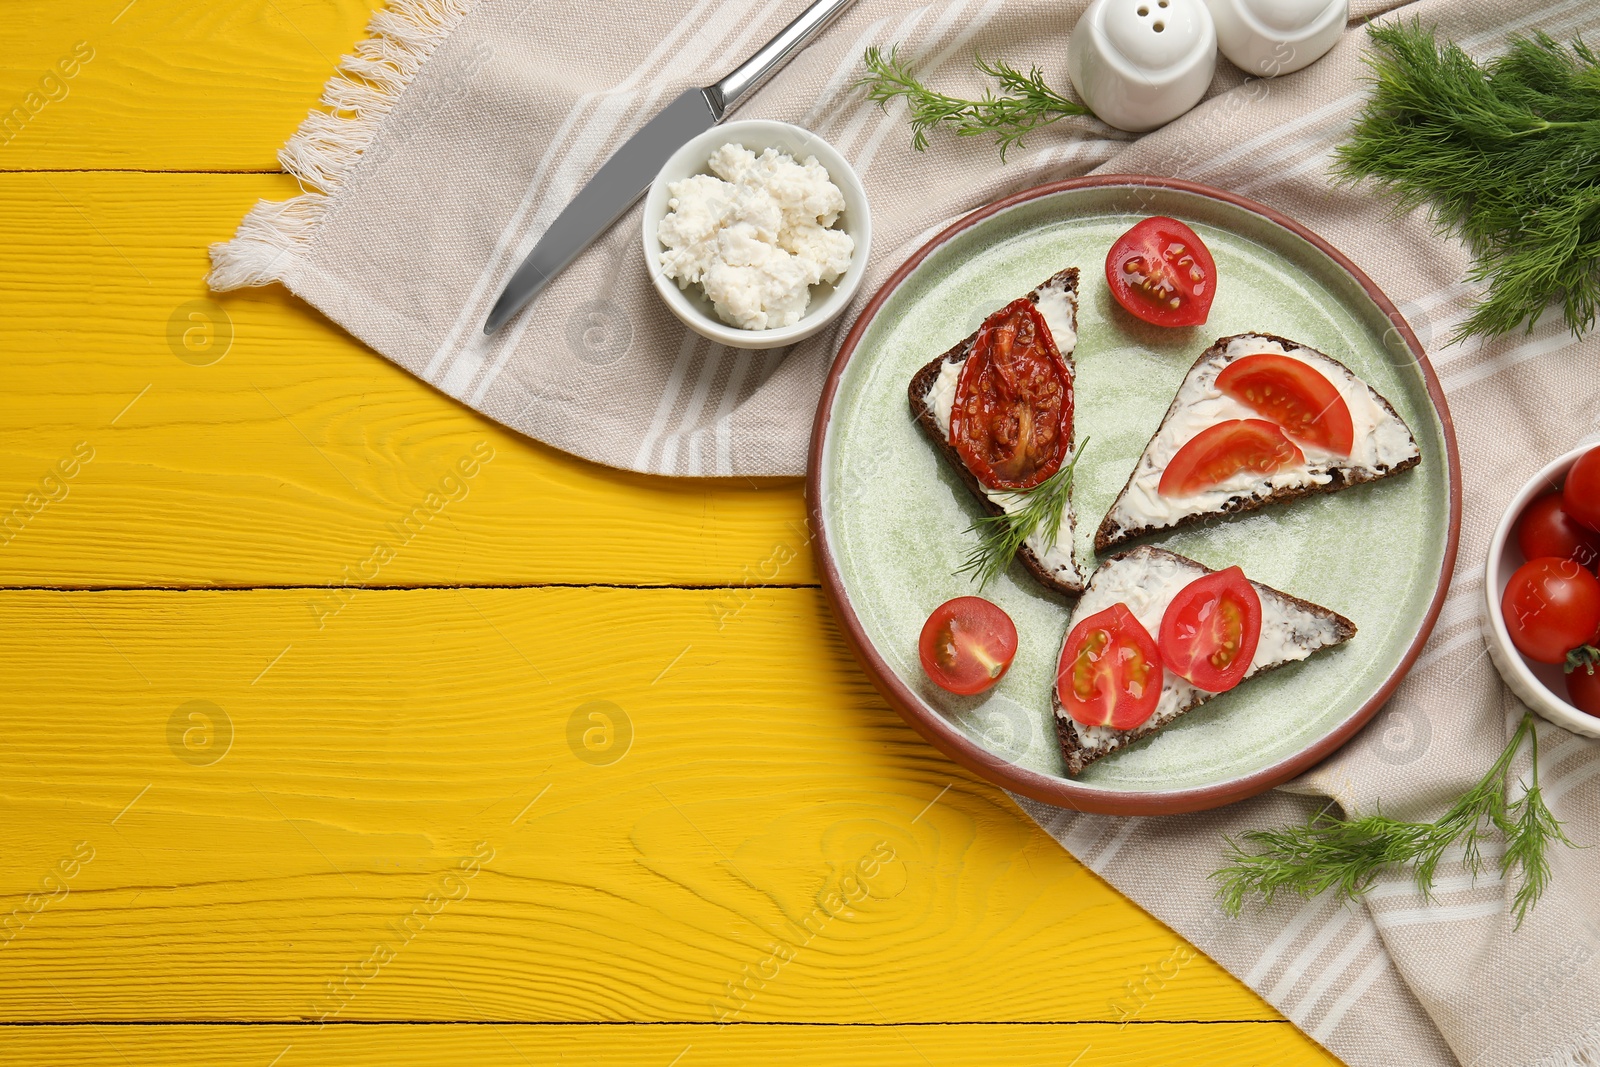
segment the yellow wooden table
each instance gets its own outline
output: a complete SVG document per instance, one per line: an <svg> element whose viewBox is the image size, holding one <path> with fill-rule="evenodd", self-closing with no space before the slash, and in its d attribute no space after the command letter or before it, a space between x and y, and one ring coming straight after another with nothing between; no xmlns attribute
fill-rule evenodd
<svg viewBox="0 0 1600 1067"><path fill-rule="evenodd" d="M854 668L815 585L798 482L671 481L614 473L521 439L415 381L276 288L208 299L205 255L257 198L293 192L273 158L363 27L371 0L11 0L0 36L0 263L4 337L0 395L0 667L5 695L0 750L0 1063L23 1064L674 1064L1323 1064L1335 1062L1244 987L1078 865L995 789L949 763L899 722ZM373 547L437 492L379 575L368 580Z"/></svg>

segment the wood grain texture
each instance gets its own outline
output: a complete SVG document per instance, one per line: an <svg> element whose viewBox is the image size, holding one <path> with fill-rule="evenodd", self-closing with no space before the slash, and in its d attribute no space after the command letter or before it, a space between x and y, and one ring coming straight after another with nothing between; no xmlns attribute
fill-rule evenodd
<svg viewBox="0 0 1600 1067"><path fill-rule="evenodd" d="M378 0L25 0L7 6L0 109L29 109L0 133L0 608L0 730L0 1063L353 1065L411 1063L811 1064L846 1058L889 1064L1335 1064L1252 993L1075 862L993 789L945 761L886 710L849 659L815 590L762 588L814 583L799 484L671 481L610 472L516 437L399 371L276 287L214 298L203 289L207 243L227 237L254 200L296 192L274 159ZM712 585L710 589L364 588L552 584ZM171 586L173 591L87 591L108 586Z"/></svg>
<svg viewBox="0 0 1600 1067"><path fill-rule="evenodd" d="M820 1062L870 1063L878 1067L926 1067L1000 1063L1046 1067L1146 1067L1179 1063L1193 1067L1331 1067L1339 1062L1286 1023L1230 1023L1115 1027L1103 1024L1068 1026L986 1026L980 1025L803 1027L781 1026L517 1026L513 1025L312 1027L46 1027L0 1030L0 1054L17 1063L71 1063L89 1067L130 1067L174 1063L202 1063L210 1067L359 1067L370 1065L468 1063L484 1067L520 1067L561 1062L614 1064L620 1067L743 1067L756 1062L771 1067L813 1067Z"/></svg>
<svg viewBox="0 0 1600 1067"><path fill-rule="evenodd" d="M0 363L0 520L20 506L79 441L89 442L95 457L55 500L0 535L0 583L16 586L342 584L381 541L397 550L371 581L381 585L575 583L739 585L814 581L798 480L672 480L619 473L567 456L506 430L391 365L277 287L208 298L203 286L207 242L225 237L257 197L292 195L289 178L256 175L0 174L0 301L7 355ZM425 501L480 441L493 449L494 461L402 548L386 530ZM232 342L215 363L197 366L218 353L231 323Z"/></svg>
<svg viewBox="0 0 1600 1067"><path fill-rule="evenodd" d="M275 154L315 102L338 61L360 37L377 0L224 0L212 3L171 0L11 0L5 5L5 47L0 66L0 113L22 106L29 117L0 131L0 169L278 170ZM74 55L75 46L88 62L56 64Z"/></svg>
<svg viewBox="0 0 1600 1067"><path fill-rule="evenodd" d="M1252 993L1080 866L1020 814L1004 794L948 763L889 712L848 659L817 590L761 590L725 621L711 607L721 591L549 589L365 591L318 631L307 591L0 593L0 686L11 696L0 712L0 823L7 862L0 878L0 916L17 911L21 924L0 951L0 1018L11 1020L454 1019L462 996L495 1020L859 1021L1122 1020L1116 999L1173 956L1177 973L1148 996L1139 1020L1276 1018ZM597 700L616 723L610 750L585 712ZM94 853L68 880L61 873L81 841ZM487 851L474 878L452 876L464 858ZM458 895L406 925L432 894ZM226 752L206 741L232 730Z"/></svg>

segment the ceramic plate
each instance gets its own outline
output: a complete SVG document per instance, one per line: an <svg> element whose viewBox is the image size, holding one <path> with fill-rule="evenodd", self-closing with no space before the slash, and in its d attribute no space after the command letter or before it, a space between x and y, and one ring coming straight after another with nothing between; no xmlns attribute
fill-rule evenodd
<svg viewBox="0 0 1600 1067"><path fill-rule="evenodd" d="M1217 190L1171 179L1106 175L1058 183L1020 193L969 215L930 241L888 280L847 335L825 388L813 432L808 488L809 512L828 597L854 650L878 689L921 733L954 759L1003 786L1039 800L1088 811L1153 814L1205 809L1254 795L1311 767L1349 739L1378 710L1421 649L1436 619L1454 563L1460 518L1458 461L1448 411L1433 370L1404 318L1360 270L1309 230L1261 205ZM1092 537L1197 356L1219 336L1254 330L1287 336L1340 359L1391 401L1413 431L1424 457L1418 468L1391 479L1145 539L1218 568L1237 563L1255 580L1330 607L1354 620L1361 631L1349 644L1244 683L1146 740L1067 778L1058 749L1049 696L1071 603L1037 586L1018 564L983 592L1014 618L1021 642L1013 668L996 688L979 697L954 697L929 683L917 662L917 635L934 606L975 589L956 569L971 546L976 503L911 420L905 389L915 371L969 333L989 314L1067 265L1081 268L1076 437L1087 439L1075 490L1079 559L1093 570ZM1218 289L1207 325L1183 329L1147 327L1114 305L1102 269L1110 243L1140 219L1157 213L1182 219L1200 233L1218 264Z"/></svg>

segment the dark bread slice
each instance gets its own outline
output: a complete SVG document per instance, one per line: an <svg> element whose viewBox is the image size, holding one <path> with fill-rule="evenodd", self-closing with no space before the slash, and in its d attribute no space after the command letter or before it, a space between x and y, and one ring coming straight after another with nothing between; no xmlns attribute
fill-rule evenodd
<svg viewBox="0 0 1600 1067"><path fill-rule="evenodd" d="M926 398L945 363L959 361L966 357L978 334L977 330L920 369L908 385L908 396L912 413L920 427L954 469L987 515L1000 515L1004 510L987 496L981 484L939 427L937 419ZM1025 544L1018 549L1017 557L1027 571L1043 586L1067 596L1077 596L1083 592L1084 582L1063 580L1047 569L1032 549ZM1051 287L1062 288L1076 295L1079 271L1074 266L1058 272L1025 295L1034 302L1038 302L1040 291ZM1067 510L1067 526L1070 536L1076 532L1076 514L1070 503ZM1063 360L1075 381L1076 370L1071 352L1061 352ZM1076 327L1076 306L1074 302L1074 327ZM1068 443L1075 449L1075 439Z"/></svg>
<svg viewBox="0 0 1600 1067"><path fill-rule="evenodd" d="M1222 515L1239 514L1315 494L1336 492L1354 485L1385 479L1417 466L1421 459L1420 453L1398 464L1371 471L1353 470L1335 470L1331 481L1324 485L1310 485L1278 488L1265 496L1233 497L1218 511L1208 511L1182 517L1170 525L1123 529L1112 519L1118 505L1131 487L1144 457L1143 450L1127 481L1097 530L1095 541L1096 552L1103 552L1157 531L1170 531L1205 521ZM1341 368L1356 381L1367 384L1343 363L1308 346L1278 335L1251 332L1223 337L1200 355L1185 376L1184 385L1199 366L1223 350L1234 340L1244 337L1256 337L1276 342L1286 350L1303 349L1314 352ZM1179 408L1184 390L1182 385L1146 446L1147 451ZM1367 385L1373 396L1401 425L1405 424L1386 397Z"/></svg>
<svg viewBox="0 0 1600 1067"><path fill-rule="evenodd" d="M1051 685L1051 699L1056 730L1068 776L1076 777L1088 765L1157 732L1216 695L1196 689L1194 698L1184 703L1171 717L1159 722L1153 720L1117 738L1114 744L1103 749L1089 750L1083 747L1072 724L1069 713L1062 706L1056 687ZM1345 643L1355 636L1357 628L1351 620L1329 609L1251 580L1264 600L1273 596L1288 605L1331 623L1334 630L1334 640L1314 647L1311 652ZM1139 546L1106 558L1101 566L1101 570L1137 554L1147 554L1151 558L1197 569L1197 578L1214 572L1199 562L1164 549L1151 546ZM1301 661L1289 660L1265 666L1247 677L1243 683L1288 663ZM1063 638L1063 644L1076 624L1079 607Z"/></svg>

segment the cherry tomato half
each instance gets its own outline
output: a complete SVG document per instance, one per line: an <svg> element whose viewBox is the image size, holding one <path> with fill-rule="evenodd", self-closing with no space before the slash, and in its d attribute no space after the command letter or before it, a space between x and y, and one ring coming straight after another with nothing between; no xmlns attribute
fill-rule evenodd
<svg viewBox="0 0 1600 1067"><path fill-rule="evenodd" d="M936 685L958 695L973 695L983 692L998 682L1009 669L1018 648L1017 630L1012 620L1000 607L980 597L965 596L953 599L936 608L925 623L919 639L919 654L924 671Z"/></svg>
<svg viewBox="0 0 1600 1067"><path fill-rule="evenodd" d="M1139 222L1112 245L1106 260L1106 277L1114 297L1125 310L1144 321L1159 326L1191 326L1205 323L1215 295L1216 266L1208 249L1190 227L1174 219L1157 215Z"/></svg>
<svg viewBox="0 0 1600 1067"><path fill-rule="evenodd" d="M1172 459L1159 482L1158 491L1162 496L1175 497L1189 496L1222 483L1241 471L1250 471L1264 475L1304 462L1304 456L1275 423L1262 420L1229 420L1207 428L1184 445Z"/></svg>
<svg viewBox="0 0 1600 1067"><path fill-rule="evenodd" d="M980 329L959 380L951 413L950 440L972 473L989 489L1022 490L1035 487L1060 469L1072 437L1074 402L1071 378L1048 327L1033 302L1023 297L988 318Z"/></svg>
<svg viewBox="0 0 1600 1067"><path fill-rule="evenodd" d="M1593 641L1600 630L1600 580L1569 558L1543 557L1529 561L1515 572L1508 583L1502 598L1503 617L1513 642L1522 653L1535 661L1554 664L1563 663L1569 651Z"/></svg>
<svg viewBox="0 0 1600 1067"><path fill-rule="evenodd" d="M1211 694L1225 692L1240 684L1254 659L1261 632L1262 610L1259 593L1237 565L1201 577L1180 590L1166 609L1160 629L1160 648L1164 666Z"/></svg>
<svg viewBox="0 0 1600 1067"><path fill-rule="evenodd" d="M1563 490L1563 507L1568 515L1591 530L1600 531L1600 448L1594 448L1581 457L1569 472Z"/></svg>
<svg viewBox="0 0 1600 1067"><path fill-rule="evenodd" d="M1527 507L1518 521L1516 530L1517 542L1525 558L1530 560L1548 556L1572 559L1594 572L1600 562L1600 534L1577 523L1565 510L1562 494L1551 493L1536 500Z"/></svg>
<svg viewBox="0 0 1600 1067"><path fill-rule="evenodd" d="M1600 665L1588 663L1568 671L1566 678L1570 702L1580 710L1600 718Z"/></svg>
<svg viewBox="0 0 1600 1067"><path fill-rule="evenodd" d="M1081 621L1070 633L1064 645L1056 683L1058 699L1074 720L1086 726L1108 725L1119 730L1131 730L1143 724L1156 709L1163 687L1164 671L1159 649L1147 630L1123 603L1118 603Z"/></svg>
<svg viewBox="0 0 1600 1067"><path fill-rule="evenodd" d="M1293 440L1344 456L1350 455L1354 441L1353 421L1346 401L1332 382L1308 363L1287 355L1264 353L1242 357L1226 366L1216 380L1218 389L1275 423Z"/></svg>

